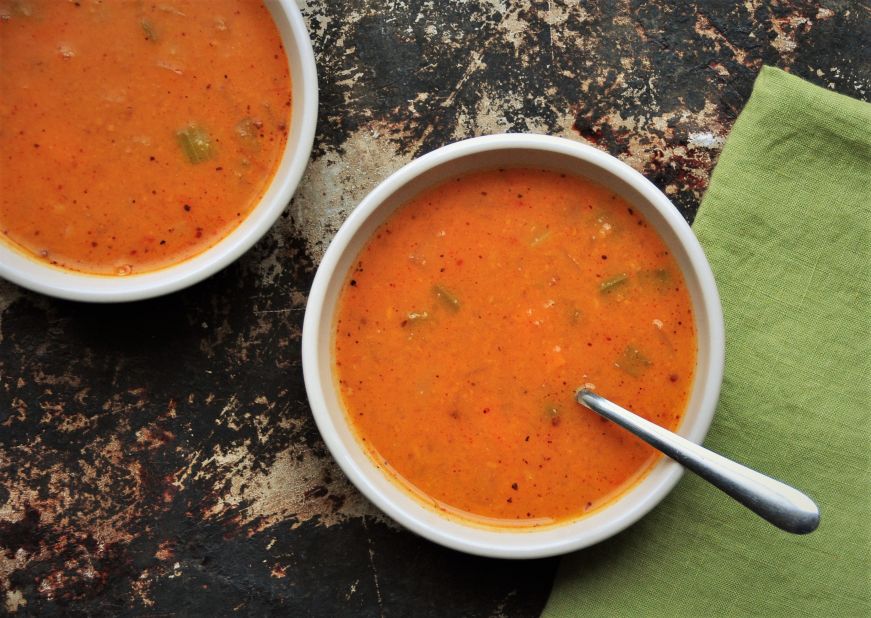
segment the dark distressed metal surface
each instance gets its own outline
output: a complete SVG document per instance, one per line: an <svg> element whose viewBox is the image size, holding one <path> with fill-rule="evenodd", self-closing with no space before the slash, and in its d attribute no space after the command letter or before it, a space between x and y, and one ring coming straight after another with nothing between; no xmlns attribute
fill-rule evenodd
<svg viewBox="0 0 871 618"><path fill-rule="evenodd" d="M692 219L727 131L745 101L761 63L776 64L821 85L867 100L871 91L871 10L866 2L730 2L602 1L581 6L569 1L309 2L304 8L318 58L322 101L315 155L296 197L278 225L242 260L201 285L165 298L120 306L91 306L48 299L0 282L0 608L23 614L211 614L535 616L548 595L556 561L507 562L468 557L438 547L396 528L356 493L329 457L311 420L303 386L299 355L303 310L314 267L341 220L376 182L415 156L454 140L483 133L529 130L588 140L639 168L671 197L686 218Z"/></svg>

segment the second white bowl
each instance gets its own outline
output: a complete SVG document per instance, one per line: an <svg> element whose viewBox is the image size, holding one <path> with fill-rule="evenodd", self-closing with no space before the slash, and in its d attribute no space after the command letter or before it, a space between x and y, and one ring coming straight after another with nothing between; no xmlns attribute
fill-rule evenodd
<svg viewBox="0 0 871 618"><path fill-rule="evenodd" d="M276 24L288 59L292 85L292 107L287 144L278 168L269 187L257 205L239 226L213 246L192 258L171 266L153 271L121 277L94 275L58 268L32 258L0 241L0 277L32 290L52 296L73 300L95 302L117 302L138 300L163 295L192 285L219 271L237 259L257 242L272 226L289 202L306 168L312 147L317 119L318 101L318 85L315 60L307 30L302 15L293 0L266 0L266 4Z"/></svg>

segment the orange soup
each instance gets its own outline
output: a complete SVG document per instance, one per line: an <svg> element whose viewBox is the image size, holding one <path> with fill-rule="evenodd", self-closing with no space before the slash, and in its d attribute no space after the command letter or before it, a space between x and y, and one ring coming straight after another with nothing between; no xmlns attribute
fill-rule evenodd
<svg viewBox="0 0 871 618"><path fill-rule="evenodd" d="M123 275L162 268L195 256L229 234L255 206L273 176L286 144L291 102L288 62L276 26L260 0L0 0L0 230L5 241L41 260L72 270L109 275Z"/></svg>
<svg viewBox="0 0 871 618"><path fill-rule="evenodd" d="M697 355L692 304L676 261L646 220L620 197L584 179L529 168L477 172L431 188L395 212L362 250L346 280L339 303L334 342L334 371L349 420L374 461L401 485L438 509L485 524L534 526L572 520L608 502L640 479L658 458L649 446L573 401L576 388L584 384L668 429L677 428L686 405Z"/></svg>

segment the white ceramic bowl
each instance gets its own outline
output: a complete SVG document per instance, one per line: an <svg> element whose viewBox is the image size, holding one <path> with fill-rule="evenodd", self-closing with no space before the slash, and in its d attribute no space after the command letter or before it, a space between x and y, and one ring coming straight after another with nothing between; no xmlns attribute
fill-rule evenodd
<svg viewBox="0 0 871 618"><path fill-rule="evenodd" d="M324 441L347 476L373 503L403 526L439 544L473 554L506 558L533 558L560 554L586 547L616 534L639 519L663 499L681 477L682 467L665 457L641 481L616 501L574 522L532 529L489 529L450 518L424 505L380 471L361 447L347 421L334 381L331 351L337 302L347 272L372 233L394 210L425 189L457 175L484 169L527 167L552 170L586 177L617 192L645 217L664 240L682 269L694 308L698 341L698 353L694 385L679 433L695 442L701 442L711 424L721 385L724 359L724 330L722 312L713 274L691 229L672 204L653 184L627 165L597 149L562 138L524 134L511 134L476 138L446 146L406 165L374 189L349 216L328 248L314 280L304 320L302 351L305 382L313 414Z"/></svg>
<svg viewBox="0 0 871 618"><path fill-rule="evenodd" d="M292 84L292 108L287 145L273 181L258 204L239 226L214 246L184 262L158 270L121 277L92 275L61 269L32 259L22 252L0 242L0 276L29 289L49 295L73 300L95 302L114 302L131 301L163 295L192 285L215 273L237 259L268 231L290 201L306 167L312 147L317 118L318 100L318 85L314 55L302 15L293 0L265 0L279 31L288 58Z"/></svg>

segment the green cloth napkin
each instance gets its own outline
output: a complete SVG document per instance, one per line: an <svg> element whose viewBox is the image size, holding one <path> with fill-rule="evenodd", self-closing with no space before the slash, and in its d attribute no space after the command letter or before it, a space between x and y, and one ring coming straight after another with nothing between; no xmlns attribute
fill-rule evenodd
<svg viewBox="0 0 871 618"><path fill-rule="evenodd" d="M725 146L693 227L716 275L725 315L727 348L725 379L716 416L705 445L802 489L820 504L822 518L817 532L797 537L776 529L689 472L656 510L619 536L563 559L544 616L708 616L712 615L871 616L871 380L869 315L871 224L871 106L810 84L777 69L765 67Z"/></svg>

